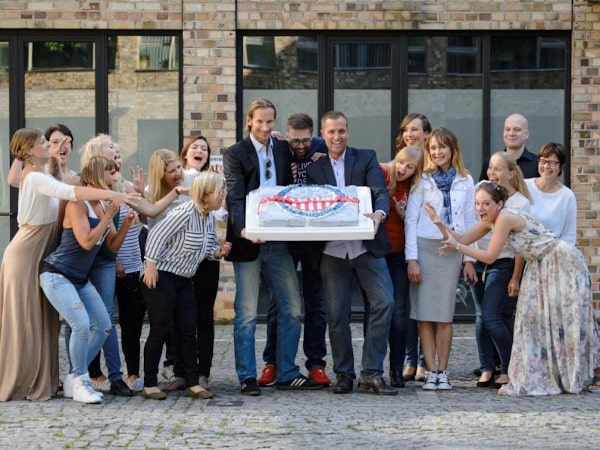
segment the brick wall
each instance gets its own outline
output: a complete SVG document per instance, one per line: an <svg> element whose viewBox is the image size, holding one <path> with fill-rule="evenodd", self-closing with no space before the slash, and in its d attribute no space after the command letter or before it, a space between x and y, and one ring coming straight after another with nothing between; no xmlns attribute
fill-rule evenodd
<svg viewBox="0 0 600 450"><path fill-rule="evenodd" d="M600 256L597 250L600 244L598 212L600 208L600 157L597 153L600 94L598 68L600 64L600 5L583 0L535 0L526 2L521 0L416 0L410 1L372 0L368 2L323 0L264 1L248 0L195 1L189 0L114 0L12 1L3 1L0 16L0 28L58 29L183 30L184 136L200 129L209 139L217 152L235 141L236 31L268 29L285 30L572 30L572 114L571 135L573 189L578 201L579 246L585 254L592 274L595 306L600 309ZM227 310L231 304L234 285L230 266L224 265L222 286L217 305Z"/></svg>

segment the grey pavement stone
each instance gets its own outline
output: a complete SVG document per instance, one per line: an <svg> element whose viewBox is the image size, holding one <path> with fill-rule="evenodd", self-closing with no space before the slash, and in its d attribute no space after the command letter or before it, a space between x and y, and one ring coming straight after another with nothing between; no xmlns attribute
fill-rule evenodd
<svg viewBox="0 0 600 450"><path fill-rule="evenodd" d="M241 397L234 369L232 325L217 325L214 363L211 388L216 397L209 401L188 399L181 392L170 393L166 401L149 401L141 397L125 398L106 395L102 405L84 405L59 397L47 402L9 402L0 404L0 448L116 448L149 449L225 448L246 449L271 448L277 449L340 448L482 448L598 448L600 440L599 413L600 395L589 393L536 398L517 398L498 396L494 390L477 388L471 370L478 365L473 324L456 324L449 371L454 390L445 392L423 392L419 383L409 382L397 397L383 397L355 392L348 395L334 395L330 389L309 392L279 391L273 388L263 388L260 397ZM361 324L353 324L356 370L360 369L362 339ZM263 369L260 355L264 345L265 325L257 327L257 370ZM61 369L66 370L66 359L61 346ZM300 350L297 361L303 369L304 358Z"/></svg>

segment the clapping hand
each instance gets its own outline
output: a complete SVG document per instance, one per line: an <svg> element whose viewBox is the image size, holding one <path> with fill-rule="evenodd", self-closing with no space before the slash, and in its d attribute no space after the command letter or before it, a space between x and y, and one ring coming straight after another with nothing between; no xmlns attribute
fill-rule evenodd
<svg viewBox="0 0 600 450"><path fill-rule="evenodd" d="M400 200L397 200L395 196L392 196L395 208L396 211L401 218L404 219L406 211L407 201L407 196L405 192Z"/></svg>

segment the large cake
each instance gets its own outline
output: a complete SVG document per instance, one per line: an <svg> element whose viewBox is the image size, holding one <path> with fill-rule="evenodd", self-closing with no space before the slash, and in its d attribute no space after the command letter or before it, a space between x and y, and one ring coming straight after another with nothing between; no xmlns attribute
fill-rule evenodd
<svg viewBox="0 0 600 450"><path fill-rule="evenodd" d="M356 186L349 186L342 188L329 185L308 185L298 184L284 187L260 188L257 194L261 197L258 201L258 224L262 227L346 227L359 225L359 200Z"/></svg>

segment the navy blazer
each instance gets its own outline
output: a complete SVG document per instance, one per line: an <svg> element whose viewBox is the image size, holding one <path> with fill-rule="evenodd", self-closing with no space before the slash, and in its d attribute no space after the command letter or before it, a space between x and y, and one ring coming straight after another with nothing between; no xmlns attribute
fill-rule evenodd
<svg viewBox="0 0 600 450"><path fill-rule="evenodd" d="M230 261L253 261L258 257L260 245L241 237L241 231L245 228L246 204L246 195L251 191L260 187L260 172L257 152L249 136L245 138L227 149L223 156L223 164L227 187L227 206L229 214L228 218L226 238L232 245L231 253L225 258ZM273 163L275 168L277 185L284 186L292 184L291 157L287 143L272 138L273 146Z"/></svg>
<svg viewBox="0 0 600 450"><path fill-rule="evenodd" d="M386 188L384 176L379 164L374 150L366 149L358 149L347 147L344 158L345 180L346 185L365 186L370 186L373 211L379 210L389 214L389 194ZM307 175L308 183L315 184L322 184L337 185L331 162L329 157L323 157L311 164L307 169ZM381 223L373 240L364 240L366 248L376 257L381 257L389 254L391 250L385 226Z"/></svg>

